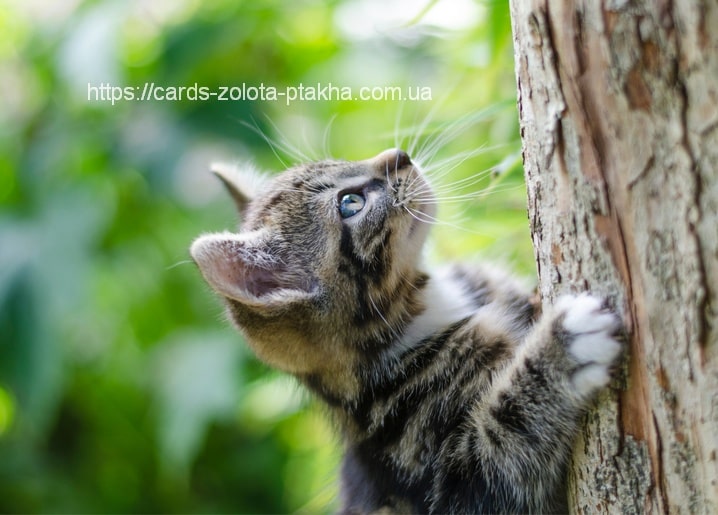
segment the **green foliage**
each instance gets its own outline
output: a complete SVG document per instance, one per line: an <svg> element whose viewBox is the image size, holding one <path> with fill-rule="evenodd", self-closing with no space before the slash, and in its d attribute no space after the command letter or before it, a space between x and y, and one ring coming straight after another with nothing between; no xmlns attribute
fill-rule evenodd
<svg viewBox="0 0 718 515"><path fill-rule="evenodd" d="M407 147L418 134L425 143L449 133L431 161L467 157L447 162L444 183L465 180L441 213L431 251L432 260L469 258L479 253L511 264L526 275L533 271L520 164L508 7L503 2L460 0L391 3L369 0L277 2L196 1L160 2L67 1L44 4L0 1L0 330L0 512L327 512L333 508L338 445L328 421L292 381L259 365L224 319L222 309L188 259L188 244L203 231L230 229L236 224L232 206L206 169L213 160L253 161L273 172L298 158L296 148L306 155L364 159L398 143ZM144 84L217 88L242 84L283 88L333 83L336 87L391 86L430 88L432 100L409 101L337 99L309 101L130 100L100 101L90 87L104 84L141 89ZM483 188L492 194L476 198L459 197ZM468 179L483 170L490 172L478 182Z"/></svg>

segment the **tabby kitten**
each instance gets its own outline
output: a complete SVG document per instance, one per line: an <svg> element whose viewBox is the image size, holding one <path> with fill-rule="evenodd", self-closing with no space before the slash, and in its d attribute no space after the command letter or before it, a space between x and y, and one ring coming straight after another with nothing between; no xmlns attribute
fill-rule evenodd
<svg viewBox="0 0 718 515"><path fill-rule="evenodd" d="M262 183L225 169L216 171L236 201L242 220L240 231L202 235L191 246L191 255L212 288L225 298L229 313L258 357L272 366L294 375L327 404L339 423L345 448L342 470L342 509L344 513L399 512L423 513L542 512L561 509L564 498L564 472L581 412L594 393L609 382L609 370L622 348L612 336L619 326L617 317L603 309L601 301L587 294L563 297L542 314L530 294L501 272L461 264L430 273L420 258L435 203L428 181L403 150L388 150L367 161L324 161L296 166Z"/></svg>

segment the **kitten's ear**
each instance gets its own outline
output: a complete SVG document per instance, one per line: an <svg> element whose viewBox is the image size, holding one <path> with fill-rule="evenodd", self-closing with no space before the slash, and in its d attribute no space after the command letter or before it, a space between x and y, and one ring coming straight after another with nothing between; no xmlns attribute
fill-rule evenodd
<svg viewBox="0 0 718 515"><path fill-rule="evenodd" d="M231 196L240 214L243 214L247 206L268 180L268 178L251 165L233 165L225 163L212 163L210 169L221 181Z"/></svg>
<svg viewBox="0 0 718 515"><path fill-rule="evenodd" d="M296 302L305 301L313 297L317 291L316 281L302 275L294 270L273 253L264 231L236 234L227 232L201 236L192 243L190 253L206 280L219 294L253 308L269 310L288 306Z"/></svg>

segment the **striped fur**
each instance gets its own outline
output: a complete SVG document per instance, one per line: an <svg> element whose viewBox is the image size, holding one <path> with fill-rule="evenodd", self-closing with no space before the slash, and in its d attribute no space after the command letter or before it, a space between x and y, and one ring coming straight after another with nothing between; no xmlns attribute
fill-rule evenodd
<svg viewBox="0 0 718 515"><path fill-rule="evenodd" d="M343 435L346 451L342 469L343 512L348 513L395 512L449 513L542 512L562 509L564 470L580 415L593 393L608 382L610 368L621 348L611 336L617 328L617 318L603 309L600 301L588 295L565 298L542 314L529 293L500 271L463 264L430 273L420 259L433 203L428 182L404 152L392 149L363 162L327 161L293 167L259 188L244 189L242 179L225 170L217 171L237 204L243 220L239 233L206 234L195 241L190 252L209 284L226 299L230 316L260 359L295 376L328 405ZM338 205L345 194L359 195L367 202L359 212L343 219Z"/></svg>

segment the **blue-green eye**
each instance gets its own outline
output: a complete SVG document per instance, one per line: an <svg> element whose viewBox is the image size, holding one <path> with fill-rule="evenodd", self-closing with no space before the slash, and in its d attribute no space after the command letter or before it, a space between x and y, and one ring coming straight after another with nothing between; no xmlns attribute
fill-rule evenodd
<svg viewBox="0 0 718 515"><path fill-rule="evenodd" d="M342 196L339 205L339 211L342 218L348 218L355 215L363 209L366 203L365 199L362 195L355 193L349 193Z"/></svg>

